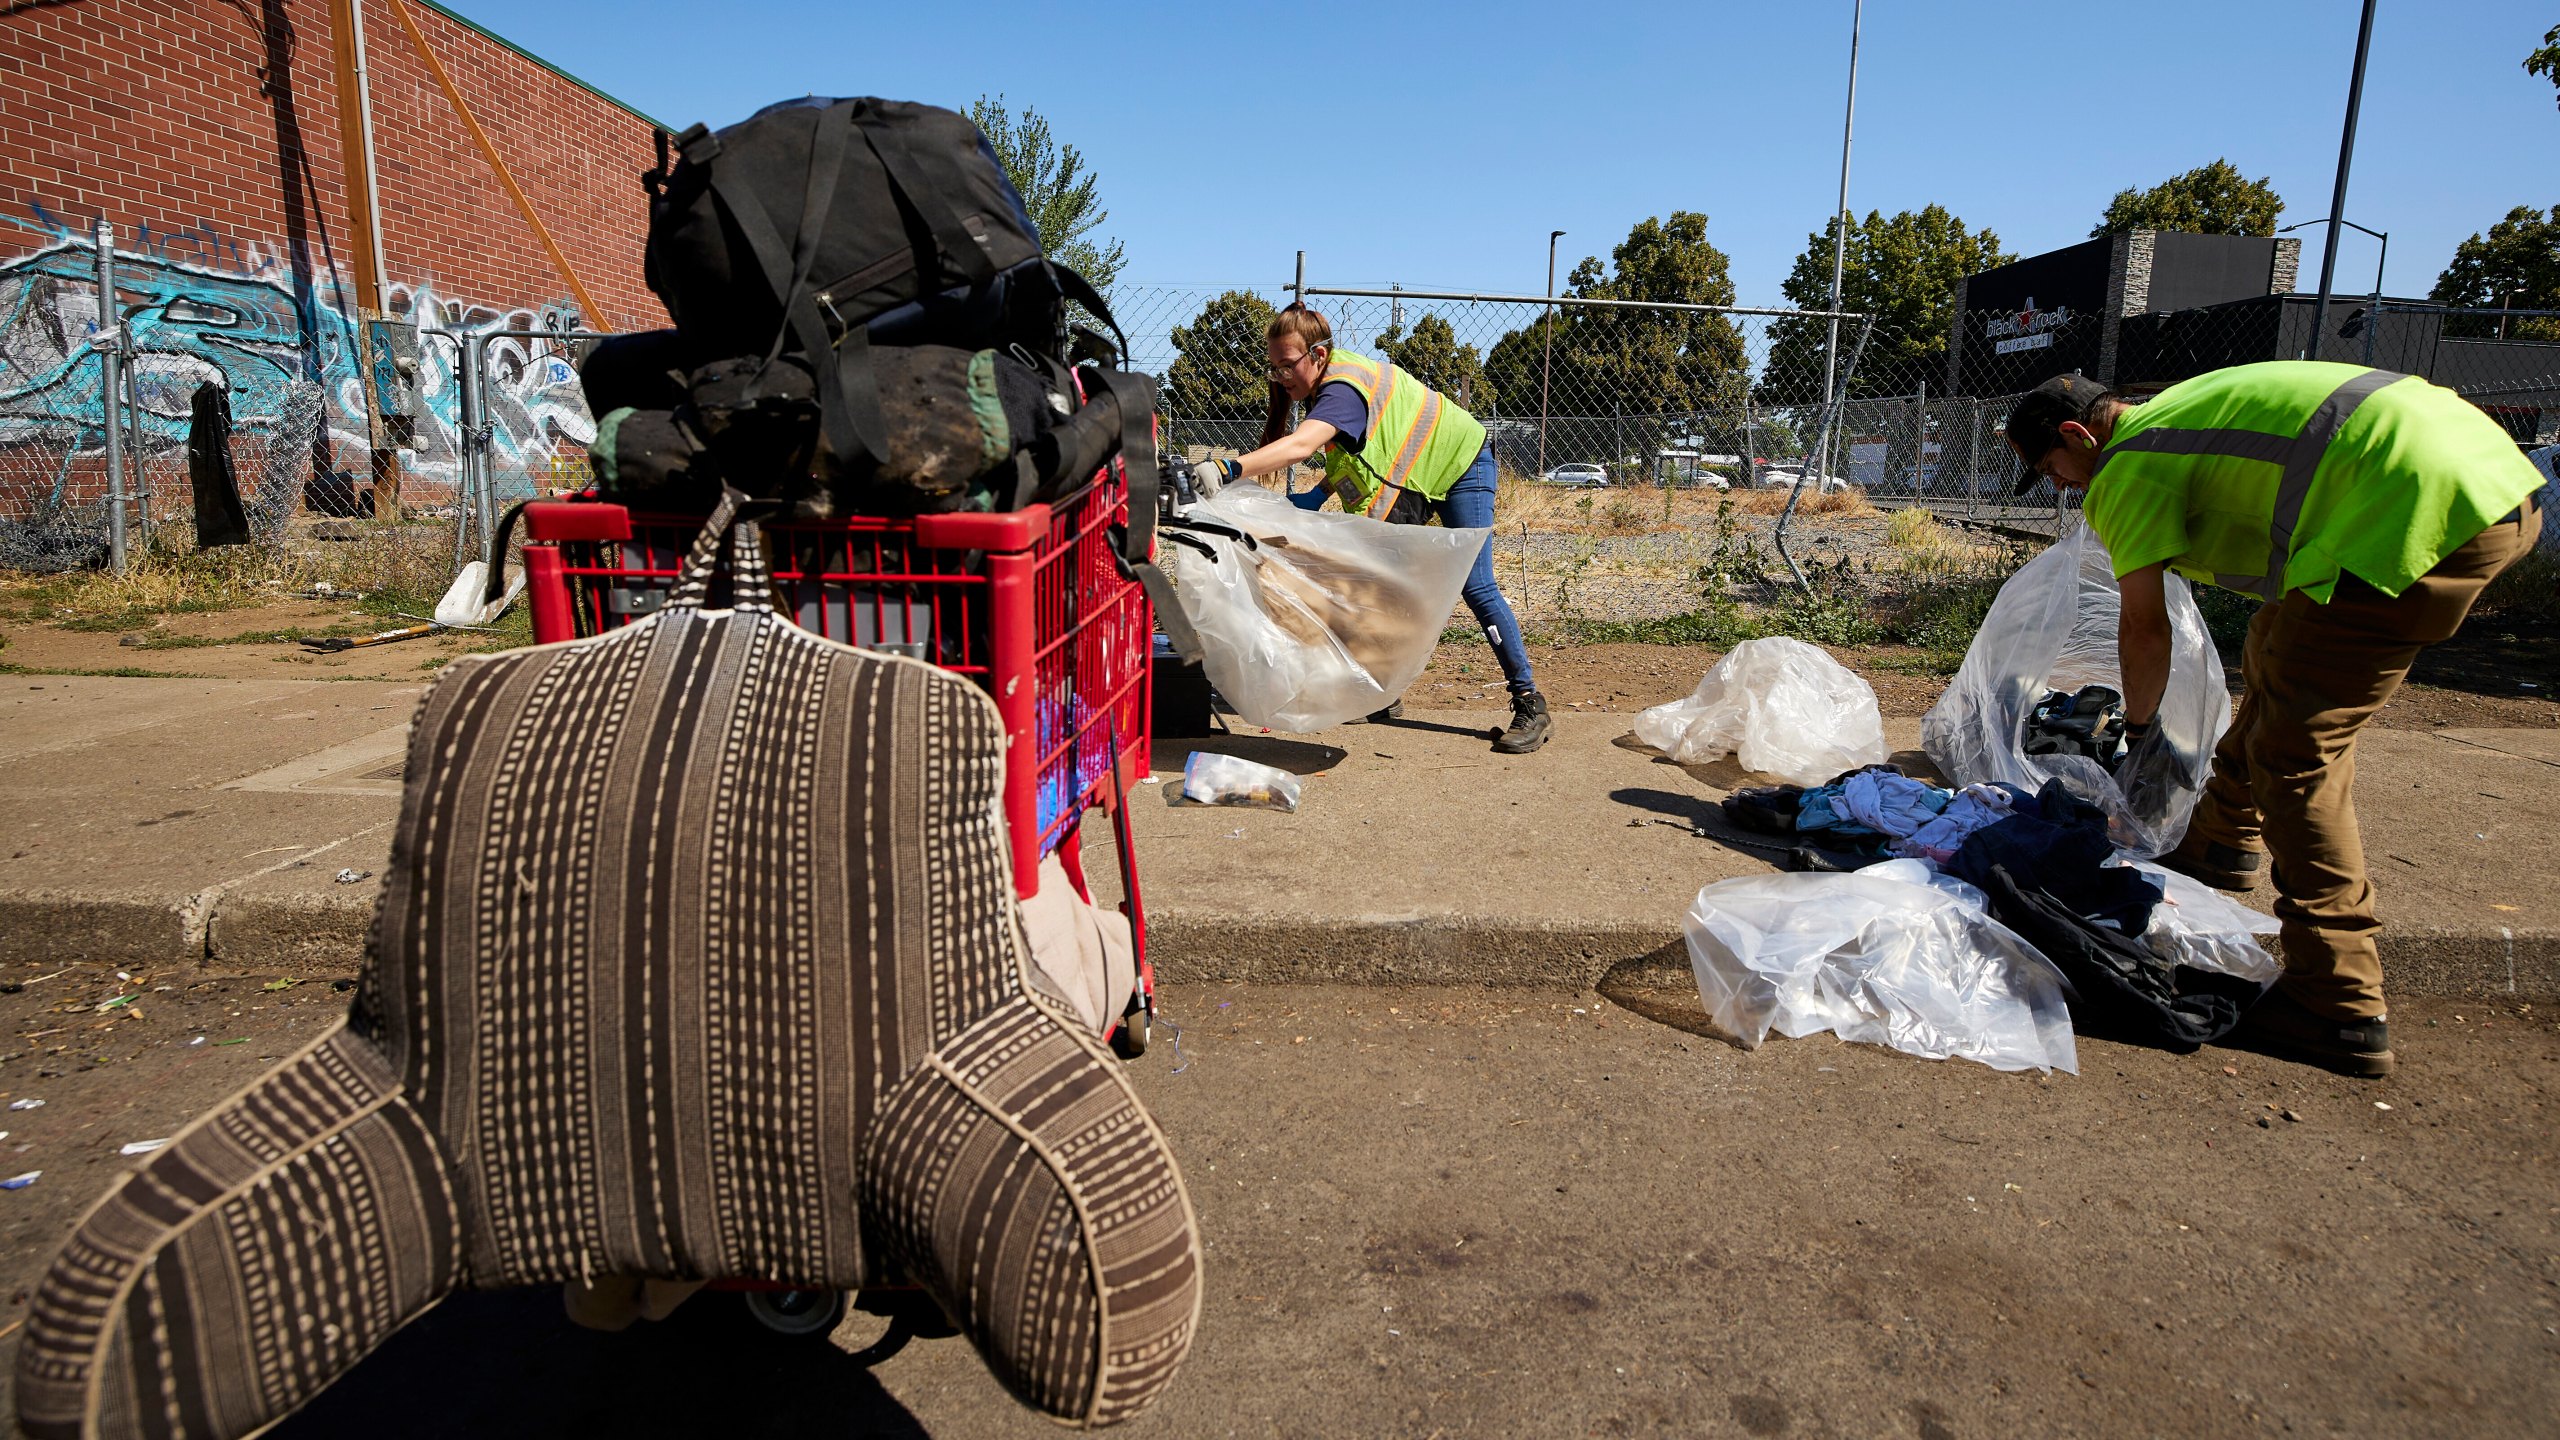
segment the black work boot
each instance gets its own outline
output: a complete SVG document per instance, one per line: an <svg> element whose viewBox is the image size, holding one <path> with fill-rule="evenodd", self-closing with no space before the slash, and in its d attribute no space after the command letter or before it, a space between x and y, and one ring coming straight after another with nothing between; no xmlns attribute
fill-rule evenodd
<svg viewBox="0 0 2560 1440"><path fill-rule="evenodd" d="M2343 1019L2318 1015L2279 987L2268 991L2241 1019L2234 1038L2355 1078L2379 1078L2391 1074L2397 1063L2388 1039L2387 1018Z"/></svg>
<svg viewBox="0 0 2560 1440"><path fill-rule="evenodd" d="M1399 697L1385 707L1347 722L1351 724L1380 723L1401 719L1404 714L1403 700Z"/></svg>
<svg viewBox="0 0 2560 1440"><path fill-rule="evenodd" d="M1510 726L1494 740L1492 747L1497 754L1525 754L1540 748L1551 736L1553 723L1544 697L1534 690L1515 694L1512 698L1512 718Z"/></svg>
<svg viewBox="0 0 2560 1440"><path fill-rule="evenodd" d="M2250 851L2206 840L2191 829L2182 842L2169 853L2159 856L2156 863L2225 892L2246 893L2255 889L2266 862L2264 852Z"/></svg>

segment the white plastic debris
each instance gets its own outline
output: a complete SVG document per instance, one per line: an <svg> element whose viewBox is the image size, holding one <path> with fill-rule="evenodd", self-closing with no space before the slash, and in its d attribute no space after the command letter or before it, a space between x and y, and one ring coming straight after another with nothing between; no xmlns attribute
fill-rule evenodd
<svg viewBox="0 0 2560 1440"><path fill-rule="evenodd" d="M1689 698L1648 708L1637 717L1633 732L1639 741L1684 764L1712 762L1732 752L1743 768L1799 785L1820 785L1847 771L1884 761L1890 752L1883 737L1880 710L1872 688L1819 647L1793 638L1771 637L1742 642L1712 667Z"/></svg>
<svg viewBox="0 0 2560 1440"><path fill-rule="evenodd" d="M1896 860L1852 874L1773 874L1718 882L1702 888L1684 920L1687 944L1704 1005L1717 1026L1756 1049L1772 1029L1793 1038L1829 1029L1845 1040L1879 1044L1924 1058L1967 1058L2000 1070L2076 1070L2076 1050L2059 971L2020 937L1987 916L1982 893L1915 860Z"/></svg>
<svg viewBox="0 0 2560 1440"><path fill-rule="evenodd" d="M123 1156L133 1156L149 1153L165 1146L170 1142L167 1137L131 1142L120 1147L119 1154Z"/></svg>
<svg viewBox="0 0 2560 1440"><path fill-rule="evenodd" d="M336 883L343 885L357 884L370 877L371 872L354 868L342 868L334 877Z"/></svg>
<svg viewBox="0 0 2560 1440"><path fill-rule="evenodd" d="M1302 781L1289 771L1214 752L1193 752L1186 763L1180 798L1196 804L1261 807L1294 813L1301 797Z"/></svg>
<svg viewBox="0 0 2560 1440"><path fill-rule="evenodd" d="M41 1170L32 1170L4 1180L0 1180L0 1190L19 1190L32 1185L42 1174Z"/></svg>
<svg viewBox="0 0 2560 1440"><path fill-rule="evenodd" d="M11 1111L27 1111L42 1108L46 1103L42 1098L26 1097L12 1101L9 1107Z"/></svg>
<svg viewBox="0 0 2560 1440"><path fill-rule="evenodd" d="M2199 881L2143 860L2132 863L2164 887L2164 903L2155 906L2143 940L2153 953L2174 963L2248 979L2262 986L2272 985L2282 972L2282 964L2256 937L2276 934L2281 927L2275 918L2247 908Z"/></svg>
<svg viewBox="0 0 2560 1440"><path fill-rule="evenodd" d="M491 625L501 616L523 590L526 578L521 570L511 571L498 599L491 601L485 598L490 575L485 561L473 560L463 566L448 590L435 607L432 618L439 624L454 627L471 628Z"/></svg>

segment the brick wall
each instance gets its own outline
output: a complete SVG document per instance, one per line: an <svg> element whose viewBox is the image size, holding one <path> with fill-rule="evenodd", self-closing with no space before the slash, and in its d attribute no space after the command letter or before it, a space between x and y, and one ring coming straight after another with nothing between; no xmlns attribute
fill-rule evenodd
<svg viewBox="0 0 2560 1440"><path fill-rule="evenodd" d="M291 385L320 386L340 454L365 445L361 382L353 370L351 236L328 0L71 0L0 14L0 325L12 366L0 393L0 444L27 444L78 416L75 347L95 313L87 232L101 216L118 227L121 303L144 350L137 378L149 444L183 438L184 398L212 367L223 371L238 424L253 430L282 412ZM389 310L453 328L649 328L667 321L640 278L647 203L637 176L654 162L651 121L418 0L407 9L596 304L586 315L420 57L391 0L363 0ZM538 346L500 346L493 373L515 392L498 406L502 467L537 474L546 453L573 449L592 429L574 385ZM451 470L454 390L441 372L446 346L429 344L431 402L406 467L430 480ZM62 394L37 393L54 371Z"/></svg>

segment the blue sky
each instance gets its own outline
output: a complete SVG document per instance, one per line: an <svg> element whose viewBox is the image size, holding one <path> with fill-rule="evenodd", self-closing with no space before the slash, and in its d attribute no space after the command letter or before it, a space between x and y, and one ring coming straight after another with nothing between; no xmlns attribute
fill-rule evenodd
<svg viewBox="0 0 2560 1440"><path fill-rule="evenodd" d="M783 95L874 93L962 107L983 92L1039 108L1097 171L1132 282L1279 286L1304 247L1312 283L1536 292L1544 286L1547 231L1566 229L1557 271L1610 247L1644 216L1703 209L1746 303L1766 303L1836 196L1850 0L1760 3L1167 5L761 3L446 0L463 14L669 124L725 123ZM2023 255L2081 240L2111 195L2222 157L2276 184L2291 222L2327 213L2357 22L2356 0L2159 0L2144 6L1870 0L1863 33L1849 205L1860 214L1941 203ZM2560 113L2551 83L2519 67L2560 12L2545 0L2382 0L2373 44L2347 217L2391 234L2388 288L2423 295L2459 241L2519 204L2560 205ZM2338 264L2341 291L2370 287L2376 244L2347 231ZM2320 230L2305 235L2304 286L2316 279Z"/></svg>

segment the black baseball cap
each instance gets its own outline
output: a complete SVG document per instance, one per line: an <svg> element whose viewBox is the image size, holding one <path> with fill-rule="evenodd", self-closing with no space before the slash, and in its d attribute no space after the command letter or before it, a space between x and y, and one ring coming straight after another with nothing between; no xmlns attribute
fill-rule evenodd
<svg viewBox="0 0 2560 1440"><path fill-rule="evenodd" d="M2051 378L2019 398L2008 415L2004 433L2022 457L2022 473L2012 493L2025 494L2042 478L2035 463L2061 443L2059 429L2064 422L2083 421L2096 404L2113 393L2105 386L2076 372Z"/></svg>

